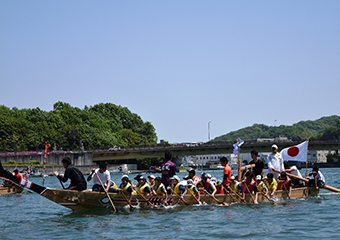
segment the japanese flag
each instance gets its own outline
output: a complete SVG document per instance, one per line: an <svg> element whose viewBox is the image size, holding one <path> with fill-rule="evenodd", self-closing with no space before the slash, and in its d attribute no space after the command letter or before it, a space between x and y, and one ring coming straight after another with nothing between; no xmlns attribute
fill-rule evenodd
<svg viewBox="0 0 340 240"><path fill-rule="evenodd" d="M301 161L305 162L307 157L308 141L305 141L295 146L289 147L282 150L281 153L284 162L285 161Z"/></svg>

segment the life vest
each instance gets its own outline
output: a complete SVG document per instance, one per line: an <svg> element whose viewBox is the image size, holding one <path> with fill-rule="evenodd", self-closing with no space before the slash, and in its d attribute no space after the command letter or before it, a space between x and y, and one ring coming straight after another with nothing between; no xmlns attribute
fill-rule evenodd
<svg viewBox="0 0 340 240"><path fill-rule="evenodd" d="M276 182L275 178L273 178L271 183L269 183L267 179L267 181L264 181L264 182L267 187L269 191L273 191L275 189L276 191L277 187L277 180ZM263 179L265 180L268 178L266 177Z"/></svg>
<svg viewBox="0 0 340 240"><path fill-rule="evenodd" d="M161 188L164 187L165 188L164 184L162 183L157 187L156 191L157 195L165 195L164 192L161 191Z"/></svg>
<svg viewBox="0 0 340 240"><path fill-rule="evenodd" d="M189 191L193 194L195 194L194 190L196 187L193 185L190 187L187 186L186 188L188 192L188 194L190 194ZM196 190L197 190L198 189L196 189Z"/></svg>
<svg viewBox="0 0 340 240"><path fill-rule="evenodd" d="M122 188L122 192L125 194L130 194L130 191L129 193L128 188L132 185L128 182L125 187ZM131 194L137 193L133 190Z"/></svg>
<svg viewBox="0 0 340 240"><path fill-rule="evenodd" d="M199 177L195 175L194 175L192 179L194 184L196 185L197 183L202 181L203 180Z"/></svg>
<svg viewBox="0 0 340 240"><path fill-rule="evenodd" d="M224 188L221 184L220 186L216 186L217 192L216 190L216 194L224 194L225 193Z"/></svg>
<svg viewBox="0 0 340 240"><path fill-rule="evenodd" d="M182 191L178 188L181 186L184 186L182 182L180 182L174 187L174 191L175 193L180 195L181 193L182 195Z"/></svg>
<svg viewBox="0 0 340 240"><path fill-rule="evenodd" d="M242 186L244 193L249 193L248 190L248 188L251 194L253 191L253 187L255 184L254 178L253 180L252 178L250 183L245 182L241 184L243 185Z"/></svg>
<svg viewBox="0 0 340 240"><path fill-rule="evenodd" d="M204 188L208 190L212 190L211 189L210 185L211 179L207 178L207 179L204 183Z"/></svg>
<svg viewBox="0 0 340 240"><path fill-rule="evenodd" d="M117 186L114 181L110 180L110 188L118 189L117 188Z"/></svg>
<svg viewBox="0 0 340 240"><path fill-rule="evenodd" d="M283 190L287 189L287 190L289 189L289 185L291 181L291 179L287 176L286 175L286 180L283 182L280 181L278 184L278 185L277 189L279 190Z"/></svg>
<svg viewBox="0 0 340 240"><path fill-rule="evenodd" d="M257 186L258 190L262 192L265 192L265 188L262 186L265 185L265 184L262 180Z"/></svg>
<svg viewBox="0 0 340 240"><path fill-rule="evenodd" d="M150 188L148 183L146 180L145 183L143 186L137 186L138 189L141 194L145 195L150 194L144 191L146 187L149 187Z"/></svg>
<svg viewBox="0 0 340 240"><path fill-rule="evenodd" d="M241 192L238 186L241 184L238 182L237 181L234 185L233 181L230 186L231 190L235 193L240 193Z"/></svg>
<svg viewBox="0 0 340 240"><path fill-rule="evenodd" d="M16 174L14 174L12 175L20 179L20 183L23 178L23 175L19 172Z"/></svg>

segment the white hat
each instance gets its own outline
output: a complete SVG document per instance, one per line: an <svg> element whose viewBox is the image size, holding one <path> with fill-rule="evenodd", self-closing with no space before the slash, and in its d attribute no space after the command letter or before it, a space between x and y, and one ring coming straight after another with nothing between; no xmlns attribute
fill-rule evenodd
<svg viewBox="0 0 340 240"><path fill-rule="evenodd" d="M149 175L148 178L156 179L155 178L155 176L153 175Z"/></svg>
<svg viewBox="0 0 340 240"><path fill-rule="evenodd" d="M256 178L256 180L261 180L262 179L261 175L257 175Z"/></svg>
<svg viewBox="0 0 340 240"><path fill-rule="evenodd" d="M173 179L178 181L179 183L180 179L177 175L175 175L169 178L170 180Z"/></svg>
<svg viewBox="0 0 340 240"><path fill-rule="evenodd" d="M271 148L275 148L278 149L278 146L275 144L273 144Z"/></svg>
<svg viewBox="0 0 340 240"><path fill-rule="evenodd" d="M235 180L235 176L231 176L230 179L231 181Z"/></svg>

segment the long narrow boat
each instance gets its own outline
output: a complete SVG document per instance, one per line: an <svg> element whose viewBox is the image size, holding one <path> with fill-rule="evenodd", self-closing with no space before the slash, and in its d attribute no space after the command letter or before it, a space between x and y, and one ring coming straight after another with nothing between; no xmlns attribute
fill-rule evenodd
<svg viewBox="0 0 340 240"><path fill-rule="evenodd" d="M0 177L8 179L16 183L26 187L48 199L56 203L73 210L78 211L95 208L110 207L111 205L110 201L106 193L100 192L92 192L91 190L79 191L63 189L55 189L44 187L28 181L23 180L19 184L19 179L4 170L0 160ZM228 204L238 202L242 202L240 198L234 194L216 194L214 199L211 195L201 195L201 203L212 204L224 203ZM160 196L149 196L147 200L138 195L133 195L131 203L132 206L136 205L148 207L151 207L150 203L156 206L163 205L165 198ZM189 195L184 196L184 202L178 196L170 195L168 198L168 205L172 206L175 205L193 205L197 204L197 200L193 196ZM291 198L299 198L316 195L317 191L313 188L305 187L297 188L292 189ZM124 206L128 205L125 198L122 194L108 193L115 206ZM283 190L279 190L276 195L278 199L287 199L288 197L287 192ZM252 202L253 200L254 194L246 194L245 202ZM258 195L258 202L267 201L267 199L262 195Z"/></svg>

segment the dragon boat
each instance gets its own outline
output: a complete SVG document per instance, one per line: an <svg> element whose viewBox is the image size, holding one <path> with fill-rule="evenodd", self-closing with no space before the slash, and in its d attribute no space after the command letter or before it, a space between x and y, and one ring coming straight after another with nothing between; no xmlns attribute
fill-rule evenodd
<svg viewBox="0 0 340 240"><path fill-rule="evenodd" d="M23 187L14 186L10 184L6 183L3 183L2 187L1 185L0 188L0 195L12 194L17 193L21 193L23 191Z"/></svg>
<svg viewBox="0 0 340 240"><path fill-rule="evenodd" d="M93 192L90 190L79 191L63 189L57 189L45 187L23 179L20 183L19 178L15 177L10 173L5 170L0 161L0 175L1 179L6 179L17 185L17 188L25 187L58 204L76 211L79 211L96 208L106 208L111 207L111 201L118 207L124 207L128 205L128 203L125 195L120 193L115 193ZM200 196L200 202L207 204L229 204L239 202L241 203L246 202L252 203L256 194L246 194L245 201L241 200L241 196L234 193L230 194L216 194L214 197L208 194ZM159 206L164 204L165 197L161 196L144 196L137 194L132 196L132 199L130 205L133 206L152 207ZM182 200L178 195L169 195L166 203L170 206L177 205L192 205L199 204L195 196L187 194ZM291 194L291 198L299 198L317 195L318 191L314 188L308 187L301 187L299 188L293 188ZM287 191L281 190L276 191L276 197L279 199L287 199L288 197ZM271 201L264 195L258 194L258 202L267 201Z"/></svg>

